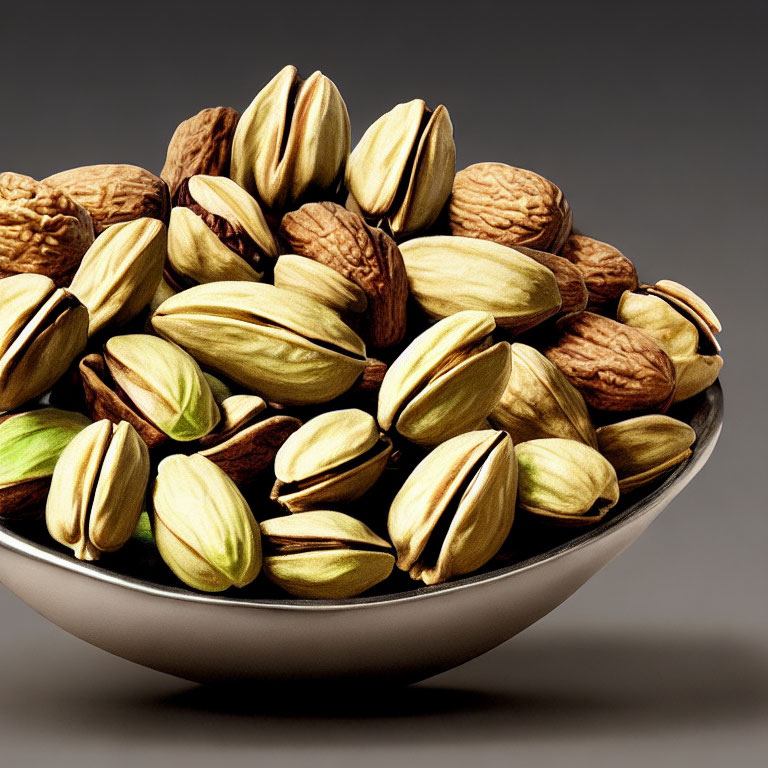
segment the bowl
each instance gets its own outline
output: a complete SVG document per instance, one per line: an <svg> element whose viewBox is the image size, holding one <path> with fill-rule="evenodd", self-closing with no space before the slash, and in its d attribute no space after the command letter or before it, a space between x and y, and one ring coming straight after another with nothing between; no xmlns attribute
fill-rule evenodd
<svg viewBox="0 0 768 768"><path fill-rule="evenodd" d="M660 480L624 497L604 520L584 532L537 527L534 522L516 521L511 538L522 544L507 550L479 573L435 586L412 588L409 581L401 592L372 594L355 599L330 601L200 594L173 583L160 583L146 576L79 561L30 534L29 525L0 523L0 581L33 609L73 635L125 659L179 677L202 683L259 682L416 682L463 663L501 644L554 609L641 535L647 527L700 470L714 449L723 421L723 396L718 382L700 395L676 406L671 414L692 424L698 436L689 459Z"/></svg>

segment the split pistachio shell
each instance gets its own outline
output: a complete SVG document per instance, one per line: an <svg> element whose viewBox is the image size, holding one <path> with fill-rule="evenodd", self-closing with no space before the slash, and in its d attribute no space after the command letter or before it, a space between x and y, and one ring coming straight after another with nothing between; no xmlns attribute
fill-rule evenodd
<svg viewBox="0 0 768 768"><path fill-rule="evenodd" d="M405 263L411 294L428 316L439 319L463 310L478 310L490 312L498 325L519 332L530 328L557 313L561 305L561 297L553 272L517 250L492 242L474 238L454 236L417 237L401 244L400 249Z"/></svg>
<svg viewBox="0 0 768 768"><path fill-rule="evenodd" d="M136 317L150 302L161 280L166 253L167 231L163 222L153 218L140 218L135 220L111 225L99 235L85 254L69 289L88 309L90 318L89 335L94 336L108 327L121 326Z"/></svg>
<svg viewBox="0 0 768 768"><path fill-rule="evenodd" d="M584 399L557 367L535 348L521 343L513 343L511 347L512 363L510 376L498 404L491 413L490 420L499 428L509 432L516 444L539 438L558 437L580 441L592 447L598 447L595 432Z"/></svg>
<svg viewBox="0 0 768 768"><path fill-rule="evenodd" d="M292 254L286 254L279 257L274 269L274 286L305 295L323 304L343 317L363 313L367 307L367 297L359 286L344 277L336 270L322 263L309 258Z"/></svg>
<svg viewBox="0 0 768 768"><path fill-rule="evenodd" d="M578 525L598 522L619 500L619 488L616 473L610 462L594 449L578 441L559 438L534 439L515 446L519 469L518 500L519 506L539 517L563 524Z"/></svg>
<svg viewBox="0 0 768 768"><path fill-rule="evenodd" d="M143 506L150 468L148 448L136 432L126 421L115 424L105 419L91 424L72 439L62 453L54 470L46 508L46 522L49 533L56 541L72 549L78 559L97 560L103 552L116 551L127 542L136 528Z"/></svg>
<svg viewBox="0 0 768 768"><path fill-rule="evenodd" d="M471 572L486 564L498 551L509 533L514 517L517 482L517 465L511 438L504 431L482 430L459 435L439 445L420 462L405 482L392 503L388 520L388 531L398 555L397 567L410 573L413 579L429 584L439 583L455 576Z"/></svg>
<svg viewBox="0 0 768 768"><path fill-rule="evenodd" d="M391 365L383 378L379 394L378 420L383 429L388 430L393 427L410 441L426 446L435 445L460 433L477 428L496 405L510 376L510 348L507 342L492 343L491 336L496 324L491 313L478 311L462 311L442 320L416 338Z"/></svg>
<svg viewBox="0 0 768 768"><path fill-rule="evenodd" d="M691 447L696 438L695 431L686 423L665 415L650 414L638 417L602 427L597 430L599 449L616 470L621 492L625 493L657 478L691 456Z"/></svg>
<svg viewBox="0 0 768 768"><path fill-rule="evenodd" d="M372 487L382 474L392 449L391 440L380 434L378 426L372 416L356 408L324 413L308 421L288 438L275 456L275 473L277 480L271 497L293 512L298 512L332 503L345 503L358 499Z"/></svg>
<svg viewBox="0 0 768 768"><path fill-rule="evenodd" d="M104 357L112 377L139 411L160 430L174 440L183 441L195 440L211 432L219 422L220 412L207 381L194 359L176 345L145 333L112 337L105 346Z"/></svg>
<svg viewBox="0 0 768 768"><path fill-rule="evenodd" d="M712 328L720 328L719 323L707 306L693 294L694 299L688 299L693 304L703 305L703 311L708 319L690 314L690 304L683 304L673 296L673 304L663 293L649 294L624 292L618 306L617 319L621 322L644 331L656 341L671 359L675 368L676 380L675 402L694 396L708 387L717 379L723 364ZM703 352L705 346L710 347Z"/></svg>
<svg viewBox="0 0 768 768"><path fill-rule="evenodd" d="M331 80L317 71L304 81L300 78L295 67L287 65L264 87L241 117L234 133L231 162L231 178L265 205L268 209L281 211L294 209L309 199L326 199L334 195L343 176L350 148L350 124L346 107L338 90Z"/></svg>
<svg viewBox="0 0 768 768"><path fill-rule="evenodd" d="M227 377L269 401L291 405L308 404L328 401L348 390L365 369L365 347L362 341L332 310L308 298L298 301L292 292L262 283L221 282L197 286L171 297L158 308L151 322L156 332L184 348L201 364Z"/></svg>
<svg viewBox="0 0 768 768"><path fill-rule="evenodd" d="M420 98L398 105L370 126L350 156L346 176L347 185L356 205L365 217L377 221L386 220L395 237L404 237L429 228L436 220L451 192L455 167L455 148L452 125L447 109L442 104L432 112Z"/></svg>
<svg viewBox="0 0 768 768"><path fill-rule="evenodd" d="M247 503L233 481L212 462L198 454L189 456L173 455L160 462L152 494L155 524L154 533L157 546L162 558L180 580L196 589L209 592L221 591L233 586L244 587L255 579L261 568L261 543L259 527Z"/></svg>
<svg viewBox="0 0 768 768"><path fill-rule="evenodd" d="M75 436L92 422L82 414L51 408L42 408L37 410L0 417L0 504L0 518L21 518L38 516L44 509L45 499L56 462L64 449Z"/></svg>
<svg viewBox="0 0 768 768"><path fill-rule="evenodd" d="M196 284L226 280L259 281L266 268L278 256L278 245L269 228L258 202L229 178L198 175L185 180L180 191L179 206L172 210L168 239L168 271L174 283L184 288Z"/></svg>
<svg viewBox="0 0 768 768"><path fill-rule="evenodd" d="M60 378L87 343L88 323L88 311L74 295L65 289L57 289L51 279L42 275L29 273L16 275L0 280L0 404L0 410L12 410L46 392Z"/></svg>
<svg viewBox="0 0 768 768"><path fill-rule="evenodd" d="M392 571L395 560L390 551L391 545L377 535L361 522L343 513L324 510L317 510L265 521L260 525L266 546L272 553L264 557L264 573L272 582L296 597L307 598L345 599L362 593L388 577Z"/></svg>

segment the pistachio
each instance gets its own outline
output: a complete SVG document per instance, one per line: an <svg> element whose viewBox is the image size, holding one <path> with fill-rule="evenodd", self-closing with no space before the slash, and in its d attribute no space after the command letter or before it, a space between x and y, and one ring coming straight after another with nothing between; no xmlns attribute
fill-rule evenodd
<svg viewBox="0 0 768 768"><path fill-rule="evenodd" d="M516 444L539 438L556 437L578 440L596 449L597 443L594 429L584 399L557 367L533 347L520 343L513 343L511 347L511 374L498 404L491 413L490 420L496 427L508 431Z"/></svg>
<svg viewBox="0 0 768 768"><path fill-rule="evenodd" d="M274 285L309 297L328 307L345 319L359 315L367 309L368 301L362 289L334 269L318 261L293 254L286 254L279 257L274 267Z"/></svg>
<svg viewBox="0 0 768 768"><path fill-rule="evenodd" d="M297 207L303 202L333 197L343 177L350 146L350 124L345 104L335 85L318 70L305 80L300 79L294 66L286 66L264 87L241 117L234 134L231 161L231 178L260 201L271 211L283 212Z"/></svg>
<svg viewBox="0 0 768 768"><path fill-rule="evenodd" d="M193 358L173 343L143 333L112 337L105 346L105 361L115 381L141 414L171 439L182 441L196 440L212 431L220 419L220 412L207 381Z"/></svg>
<svg viewBox="0 0 768 768"><path fill-rule="evenodd" d="M229 175L232 139L240 114L235 110L227 107L206 108L178 125L168 145L165 163L160 175L168 185L171 197L175 202L178 189L184 179L199 174L225 177Z"/></svg>
<svg viewBox="0 0 768 768"><path fill-rule="evenodd" d="M433 225L450 195L455 167L455 148L452 125L447 109L441 104L432 112L420 98L398 105L381 117L369 127L350 156L345 180L354 204L366 219L378 222L383 220L396 238L403 238L428 229Z"/></svg>
<svg viewBox="0 0 768 768"><path fill-rule="evenodd" d="M671 360L657 342L644 332L630 326L590 312L581 312L561 319L558 323L559 336L545 348L544 353L582 394L588 405L598 409L617 411L630 411L646 409L665 411L673 400L675 389L675 371Z"/></svg>
<svg viewBox="0 0 768 768"><path fill-rule="evenodd" d="M94 232L97 236L112 225L147 217L157 219L167 224L170 211L170 198L168 188L164 181L150 172L135 165L115 164L100 164L70 169L44 179L45 183L63 191L73 200L84 207L90 214L93 221Z"/></svg>
<svg viewBox="0 0 768 768"><path fill-rule="evenodd" d="M392 546L358 520L336 511L316 510L297 515L276 518L264 521L261 526L266 552L263 565L267 578L290 594L302 598L346 599L364 592L388 577L392 571L395 560L388 550Z"/></svg>
<svg viewBox="0 0 768 768"><path fill-rule="evenodd" d="M67 286L86 251L94 240L93 222L88 211L59 189L45 182L38 182L28 176L8 172L0 174L0 278L19 273L37 273L50 277L57 287Z"/></svg>
<svg viewBox="0 0 768 768"><path fill-rule="evenodd" d="M640 329L650 335L669 356L674 365L676 374L675 402L694 396L716 381L724 361L719 355L720 347L714 335L722 329L719 322L709 307L697 296L683 286L672 281L659 281L655 286L641 286L646 293L625 292L620 299L617 315L618 319L630 326Z"/></svg>
<svg viewBox="0 0 768 768"><path fill-rule="evenodd" d="M618 476L620 492L625 493L657 478L686 459L691 455L691 446L697 437L694 430L683 422L665 415L651 414L600 427L597 431L599 450L613 466Z"/></svg>
<svg viewBox="0 0 768 768"><path fill-rule="evenodd" d="M500 163L484 162L467 167L455 175L449 209L451 234L492 241L510 247L523 246L556 253L571 233L572 213L563 193L556 185L534 172Z"/></svg>
<svg viewBox="0 0 768 768"><path fill-rule="evenodd" d="M73 294L64 289L57 289L51 278L36 274L19 274L0 280L0 406L0 410L11 410L43 394L63 375L74 359L86 346L88 329L88 311Z"/></svg>
<svg viewBox="0 0 768 768"><path fill-rule="evenodd" d="M283 217L280 230L282 236L294 252L327 265L358 285L366 293L368 304L367 341L376 348L385 348L398 344L403 338L406 328L406 303L408 296L408 282L402 256L394 240L380 229L368 226L361 216L331 202L307 204Z"/></svg>
<svg viewBox="0 0 768 768"><path fill-rule="evenodd" d="M609 308L613 308L625 290L635 290L638 285L637 271L631 261L612 245L580 234L572 233L560 251L560 255L573 264L582 273L589 295L587 309L596 312L603 312Z"/></svg>
<svg viewBox="0 0 768 768"><path fill-rule="evenodd" d="M171 455L160 462L152 494L155 540L161 557L181 581L198 590L210 592L223 591L231 586L244 587L255 579L261 568L261 544L259 527L247 503L233 481L212 462L197 453L190 456Z"/></svg>
<svg viewBox="0 0 768 768"><path fill-rule="evenodd" d="M589 295L581 272L572 264L562 257L549 253L521 246L515 246L515 250L531 258L551 271L555 277L561 298L560 314L582 311L587 307Z"/></svg>
<svg viewBox="0 0 768 768"><path fill-rule="evenodd" d="M169 282L182 288L197 284L225 280L259 281L278 255L278 245L256 200L229 178L198 175L183 181L178 192L178 207L173 209L169 229L167 275Z"/></svg>
<svg viewBox="0 0 768 768"><path fill-rule="evenodd" d="M599 521L618 501L620 492L616 473L609 461L594 449L578 441L559 438L547 438L528 441L514 446L519 468L518 491L518 506L539 518L566 525L585 525Z"/></svg>
<svg viewBox="0 0 768 768"><path fill-rule="evenodd" d="M557 313L562 303L556 280L553 272L520 252L497 243L465 237L433 236L413 239L401 244L400 249L405 263L411 294L430 318L441 318L463 310L473 309L491 312L499 326L518 332L528 329Z"/></svg>
<svg viewBox="0 0 768 768"><path fill-rule="evenodd" d="M152 218L140 218L132 221L114 224L99 235L84 256L69 289L89 310L89 336L94 336L108 327L118 327L133 319L149 304L161 280L166 252L166 227L162 222Z"/></svg>
<svg viewBox="0 0 768 768"><path fill-rule="evenodd" d="M502 431L482 430L458 435L439 445L420 462L407 479L393 501L388 518L389 535L397 551L397 567L427 584L435 584L482 567L496 554L508 535L514 518L517 483L517 469L511 437Z"/></svg>
<svg viewBox="0 0 768 768"><path fill-rule="evenodd" d="M42 408L37 410L0 416L0 501L0 518L18 518L35 517L42 513L50 482L56 462L64 449L79 432L91 423L87 417L81 414L53 408Z"/></svg>
<svg viewBox="0 0 768 768"><path fill-rule="evenodd" d="M157 333L183 347L200 363L272 402L294 405L329 401L349 389L365 367L365 347L361 339L328 308L308 298L297 303L295 294L268 284L237 282L221 282L197 286L171 297L159 307L152 319L152 324Z"/></svg>
<svg viewBox="0 0 768 768"><path fill-rule="evenodd" d="M424 446L434 445L462 432L475 428L487 417L500 398L510 374L510 348L507 342L493 343L491 335L496 327L493 318L488 312L464 311L445 318L420 335L402 352L385 373L379 393L378 420L383 429L388 430L393 427L408 440Z"/></svg>
<svg viewBox="0 0 768 768"><path fill-rule="evenodd" d="M271 497L293 513L330 504L350 502L359 498L371 488L382 474L392 449L391 439L381 434L373 417L357 408L327 412L309 420L286 440L275 456L275 474L277 479Z"/></svg>
<svg viewBox="0 0 768 768"><path fill-rule="evenodd" d="M150 468L148 449L134 429L125 421L116 425L106 420L101 420L87 427L71 440L60 456L53 473L46 509L46 525L51 536L60 543L71 548L78 559L97 560L103 552L116 551L129 540L137 525L143 506Z"/></svg>

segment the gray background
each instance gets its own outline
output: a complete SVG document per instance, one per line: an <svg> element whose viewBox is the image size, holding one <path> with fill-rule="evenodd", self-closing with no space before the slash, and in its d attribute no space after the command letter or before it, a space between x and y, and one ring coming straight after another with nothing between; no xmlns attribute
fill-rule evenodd
<svg viewBox="0 0 768 768"><path fill-rule="evenodd" d="M638 543L550 616L487 656L397 695L375 694L352 701L268 700L260 693L234 701L109 656L49 625L5 590L0 590L0 758L3 765L153 765L165 757L191 767L216 762L339 765L592 765L758 766L768 757L768 585L766 485L766 170L766 3L486 3L474 0L463 5L299 3L185 4L40 5L3 3L0 168L40 177L68 167L99 162L129 162L160 172L168 139L177 123L200 108L222 104L242 109L281 66L294 62L305 75L318 67L337 83L349 107L355 141L372 120L398 102L417 97L449 106L458 145L458 167L488 159L535 169L564 188L580 230L615 244L635 261L643 279L678 278L712 302L724 324L726 421L719 447L699 477Z"/></svg>

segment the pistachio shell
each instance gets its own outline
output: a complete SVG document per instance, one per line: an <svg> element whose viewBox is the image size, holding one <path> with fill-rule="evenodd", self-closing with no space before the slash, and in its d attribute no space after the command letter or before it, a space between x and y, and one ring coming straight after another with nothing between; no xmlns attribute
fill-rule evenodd
<svg viewBox="0 0 768 768"><path fill-rule="evenodd" d="M519 470L518 503L520 507L540 517L563 523L574 524L586 524L598 521L618 502L619 488L615 471L609 462L594 449L577 441L558 438L546 438L524 442L515 447Z"/></svg>
<svg viewBox="0 0 768 768"><path fill-rule="evenodd" d="M512 360L511 373L498 404L491 413L490 420L499 428L508 431L516 443L539 438L558 437L580 441L596 449L597 443L595 432L584 399L557 367L535 348L521 343L513 343L511 347Z"/></svg>
<svg viewBox="0 0 768 768"><path fill-rule="evenodd" d="M613 466L619 479L619 489L624 493L656 478L683 461L691 454L690 448L696 438L695 431L687 424L669 416L652 414L638 417L602 427L597 430L600 451Z"/></svg>
<svg viewBox="0 0 768 768"><path fill-rule="evenodd" d="M255 283L221 282L197 286L173 296L159 307L152 320L153 327L162 336L182 346L200 363L244 386L269 401L287 404L308 404L330 400L346 391L365 368L365 347L361 339L328 308L308 298L298 302L294 294L271 285Z"/></svg>
<svg viewBox="0 0 768 768"><path fill-rule="evenodd" d="M144 495L149 476L149 455L146 445L126 421L116 425L103 419L85 428L67 445L56 464L46 507L46 525L51 536L60 543L71 548L78 559L97 560L103 552L115 551L124 545L134 532L143 507Z"/></svg>
<svg viewBox="0 0 768 768"><path fill-rule="evenodd" d="M398 554L397 568L410 572L412 578L432 584L475 570L489 561L497 552L509 533L514 517L517 471L511 439L505 433L492 430L482 430L459 435L439 445L417 466L405 482L392 503L388 520L388 531Z"/></svg>
<svg viewBox="0 0 768 768"><path fill-rule="evenodd" d="M153 336L140 334L111 337L105 346L105 360L116 383L120 386L142 414L172 439L182 441L196 440L212 431L220 419L220 412L207 381L193 358L176 345Z"/></svg>
<svg viewBox="0 0 768 768"><path fill-rule="evenodd" d="M85 254L69 288L89 310L89 336L93 336L106 328L123 325L138 315L150 302L161 280L167 245L167 231L165 225L155 218L140 218L135 220L111 225L99 235Z"/></svg>
<svg viewBox="0 0 768 768"><path fill-rule="evenodd" d="M300 515L293 515L278 517L263 521L261 525L262 535L268 540L279 540L284 543L289 542L292 547L301 547L303 541L306 548L312 548L314 544L324 540L341 543L351 546L356 545L389 549L391 545L373 532L370 528L357 519L338 511L322 510L313 510Z"/></svg>
<svg viewBox="0 0 768 768"><path fill-rule="evenodd" d="M160 462L153 490L153 504L155 516L155 539L162 558L182 581L198 590L214 592L233 586L243 587L255 579L261 569L261 545L259 527L242 495L229 477L212 462L198 454L190 456L172 455Z"/></svg>
<svg viewBox="0 0 768 768"><path fill-rule="evenodd" d="M467 237L449 236L430 236L411 239L401 244L400 248L406 267L411 294L430 318L442 318L463 310L477 310L491 312L498 325L518 331L524 330L555 314L561 306L561 299L554 273L531 258L511 248L492 242Z"/></svg>

